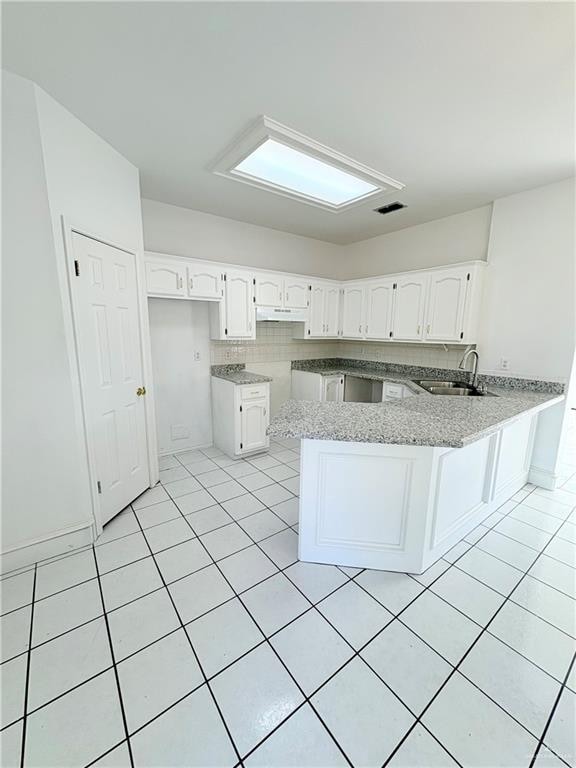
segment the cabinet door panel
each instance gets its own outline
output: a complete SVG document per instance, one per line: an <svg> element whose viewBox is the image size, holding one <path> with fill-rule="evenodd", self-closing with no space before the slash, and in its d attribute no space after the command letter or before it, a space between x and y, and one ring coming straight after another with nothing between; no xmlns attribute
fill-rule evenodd
<svg viewBox="0 0 576 768"><path fill-rule="evenodd" d="M151 294L171 296L187 296L186 277L186 266L169 262L150 262L146 261L146 274L147 292Z"/></svg>
<svg viewBox="0 0 576 768"><path fill-rule="evenodd" d="M254 312L252 276L248 273L228 271L226 275L225 285L226 303L225 313L226 319L226 338L253 338L255 321Z"/></svg>
<svg viewBox="0 0 576 768"><path fill-rule="evenodd" d="M291 309L303 309L308 306L309 298L309 282L290 278L285 278L284 283L284 307Z"/></svg>
<svg viewBox="0 0 576 768"><path fill-rule="evenodd" d="M337 287L332 287L325 290L324 313L326 331L325 335L334 337L338 336L339 326L340 289Z"/></svg>
<svg viewBox="0 0 576 768"><path fill-rule="evenodd" d="M188 294L190 298L205 299L221 299L223 291L222 286L222 270L209 265L195 265L188 267Z"/></svg>
<svg viewBox="0 0 576 768"><path fill-rule="evenodd" d="M241 450L245 452L254 450L263 447L267 446L267 440L266 429L268 425L268 402L267 398L262 398L242 403L241 424Z"/></svg>
<svg viewBox="0 0 576 768"><path fill-rule="evenodd" d="M424 328L424 315L427 295L428 277L412 277L407 275L396 280L397 287L395 292L393 316L392 338L399 340L418 341L423 338Z"/></svg>
<svg viewBox="0 0 576 768"><path fill-rule="evenodd" d="M324 377L323 384L323 401L328 402L342 402L343 398L343 385L344 381L342 376L332 376L328 377Z"/></svg>
<svg viewBox="0 0 576 768"><path fill-rule="evenodd" d="M275 275L256 275L255 290L256 305L260 306L281 308L283 305L283 278Z"/></svg>
<svg viewBox="0 0 576 768"><path fill-rule="evenodd" d="M392 319L393 300L394 296L394 281L385 281L368 285L366 293L367 312L366 319L366 338L381 339L386 339L390 338Z"/></svg>
<svg viewBox="0 0 576 768"><path fill-rule="evenodd" d="M459 341L463 336L463 327L464 315L470 272L465 268L459 268L431 274L429 300L427 316L426 335L426 340L449 341Z"/></svg>
<svg viewBox="0 0 576 768"><path fill-rule="evenodd" d="M309 335L318 337L325 335L325 299L326 293L325 286L313 284L310 293Z"/></svg>
<svg viewBox="0 0 576 768"><path fill-rule="evenodd" d="M343 297L343 309L342 336L350 338L359 338L363 337L364 300L364 286L345 286Z"/></svg>

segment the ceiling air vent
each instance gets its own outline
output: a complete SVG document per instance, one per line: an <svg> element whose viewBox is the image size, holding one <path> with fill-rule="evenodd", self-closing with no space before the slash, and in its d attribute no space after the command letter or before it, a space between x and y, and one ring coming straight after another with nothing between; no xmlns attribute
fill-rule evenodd
<svg viewBox="0 0 576 768"><path fill-rule="evenodd" d="M375 213L376 212L383 215L396 211L400 210L406 207L405 204L398 201L391 203L375 209Z"/></svg>

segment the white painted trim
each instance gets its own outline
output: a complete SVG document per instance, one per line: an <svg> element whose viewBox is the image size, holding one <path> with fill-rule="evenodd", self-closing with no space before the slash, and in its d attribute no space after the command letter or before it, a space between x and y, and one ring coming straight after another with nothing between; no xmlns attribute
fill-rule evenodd
<svg viewBox="0 0 576 768"><path fill-rule="evenodd" d="M4 551L0 557L0 573L5 574L23 567L32 565L37 562L73 551L81 547L92 544L95 539L95 521L85 523L58 530L46 536L30 540Z"/></svg>
<svg viewBox="0 0 576 768"><path fill-rule="evenodd" d="M533 484L548 490L553 490L557 489L559 481L559 475L553 472L531 465L528 474L528 481Z"/></svg>
<svg viewBox="0 0 576 768"><path fill-rule="evenodd" d="M209 167L213 173L261 189L335 213L347 211L369 201L376 206L378 198L389 194L391 188L402 190L406 185L353 159L315 140L263 115L261 115L230 143ZM289 147L355 176L379 188L350 202L337 205L289 189L234 170L239 163L269 139Z"/></svg>

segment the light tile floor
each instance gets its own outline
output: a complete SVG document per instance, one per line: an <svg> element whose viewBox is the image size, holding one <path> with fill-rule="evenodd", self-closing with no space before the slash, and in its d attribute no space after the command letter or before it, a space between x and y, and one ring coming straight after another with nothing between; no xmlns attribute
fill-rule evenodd
<svg viewBox="0 0 576 768"><path fill-rule="evenodd" d="M216 449L190 451L161 459L161 485L148 491L108 524L96 545L2 578L2 766L264 766L389 766L393 768L559 766L575 764L576 442L573 438L566 451L561 490L550 492L528 485L425 573L415 576L297 562L298 442L273 439L268 456L233 462Z"/></svg>

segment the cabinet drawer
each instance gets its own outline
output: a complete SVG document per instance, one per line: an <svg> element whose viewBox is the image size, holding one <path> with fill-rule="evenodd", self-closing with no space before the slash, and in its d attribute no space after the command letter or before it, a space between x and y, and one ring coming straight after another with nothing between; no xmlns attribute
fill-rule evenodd
<svg viewBox="0 0 576 768"><path fill-rule="evenodd" d="M384 393L387 398L397 398L401 399L404 395L404 389L403 385L399 384L391 384L385 383L384 388Z"/></svg>
<svg viewBox="0 0 576 768"><path fill-rule="evenodd" d="M259 385L246 385L241 387L240 394L240 399L243 401L267 397L268 395L268 384L261 384Z"/></svg>

